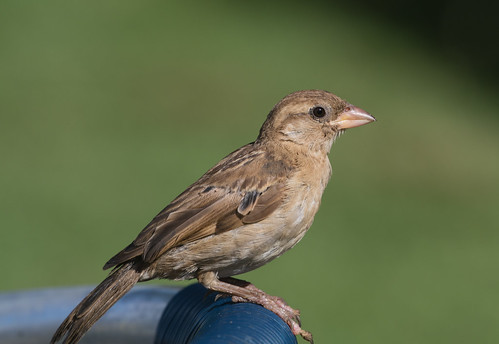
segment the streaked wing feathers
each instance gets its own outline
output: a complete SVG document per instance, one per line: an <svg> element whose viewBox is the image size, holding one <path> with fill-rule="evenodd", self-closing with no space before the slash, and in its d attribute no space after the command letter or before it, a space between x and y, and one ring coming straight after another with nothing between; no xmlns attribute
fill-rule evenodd
<svg viewBox="0 0 499 344"><path fill-rule="evenodd" d="M184 221L174 221L165 223L165 226L157 227L153 236L146 244L144 248L143 259L147 262L151 262L172 247L179 246L187 242L197 240L215 233L217 219L233 211L237 204L238 197L233 194L232 195L220 198L207 206L203 209Z"/></svg>
<svg viewBox="0 0 499 344"><path fill-rule="evenodd" d="M249 145L233 153L224 159L178 197L164 209L146 226L132 243L113 257L105 264L104 269L119 265L140 255L145 262L152 262L169 249L215 234L231 230L246 224L259 222L275 211L282 202L285 192L285 179L286 169L268 171L267 166L276 166L269 163L269 157L262 151L255 150Z"/></svg>
<svg viewBox="0 0 499 344"><path fill-rule="evenodd" d="M245 224L255 223L260 221L267 217L271 214L278 208L281 203L284 192L284 184L277 184L270 187L264 192L260 196L250 212L246 216L242 217L242 222Z"/></svg>

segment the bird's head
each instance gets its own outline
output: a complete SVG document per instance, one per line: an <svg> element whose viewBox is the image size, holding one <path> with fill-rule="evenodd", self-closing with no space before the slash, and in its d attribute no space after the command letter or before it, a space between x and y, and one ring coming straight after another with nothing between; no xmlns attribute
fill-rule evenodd
<svg viewBox="0 0 499 344"><path fill-rule="evenodd" d="M306 90L291 93L274 106L262 127L257 141L277 140L286 144L297 145L309 151L318 151L328 153L336 137L346 129L363 125L371 122L376 119L365 111L352 105L333 94L322 90Z"/></svg>

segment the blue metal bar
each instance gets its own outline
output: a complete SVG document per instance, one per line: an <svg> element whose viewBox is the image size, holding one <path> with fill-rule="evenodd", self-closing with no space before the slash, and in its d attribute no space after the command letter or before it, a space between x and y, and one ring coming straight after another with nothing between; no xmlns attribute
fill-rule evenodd
<svg viewBox="0 0 499 344"><path fill-rule="evenodd" d="M19 344L47 344L55 331L60 324L76 305L91 291L94 287L70 287L6 293L0 293L0 343ZM158 322L167 304L179 290L154 286L136 286L112 307L90 330L81 340L80 344L101 343L117 344L122 343L153 343L156 333Z"/></svg>
<svg viewBox="0 0 499 344"><path fill-rule="evenodd" d="M215 302L216 293L210 292L198 283L182 289L171 301L166 308L159 323L155 344L244 344L248 343L269 344L287 344L296 343L296 338L292 333L288 325L274 313L258 305L250 303L232 303L229 298L222 298Z"/></svg>
<svg viewBox="0 0 499 344"><path fill-rule="evenodd" d="M79 343L85 344L98 343L120 344L135 343L176 344L216 344L229 343L296 344L296 338L285 323L273 313L255 304L245 303L233 304L227 297L215 301L215 293L211 293L199 284L194 284L181 290L156 286L136 286L110 309L90 330ZM4 293L0 293L0 342L12 344L30 344L47 343L57 327L79 301L91 291L92 287L73 287Z"/></svg>

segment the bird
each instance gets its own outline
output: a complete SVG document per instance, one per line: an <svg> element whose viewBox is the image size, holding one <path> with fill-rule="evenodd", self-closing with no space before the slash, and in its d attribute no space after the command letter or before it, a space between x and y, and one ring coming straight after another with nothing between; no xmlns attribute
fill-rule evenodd
<svg viewBox="0 0 499 344"><path fill-rule="evenodd" d="M104 265L104 269L112 269L108 276L76 306L55 332L50 342L77 343L99 318L138 282L154 279L187 280L196 279L209 290L222 296L231 297L233 302L249 302L258 304L272 311L285 321L294 335L299 335L313 344L312 334L301 328L300 312L289 306L282 298L269 295L250 283L232 277L258 268L280 256L298 243L310 227L321 203L321 198L332 173L328 155L336 138L346 130L376 121L372 115L329 92L321 90L302 90L287 95L272 108L263 124L255 141L235 150L210 169L155 216L129 245L115 255Z"/></svg>

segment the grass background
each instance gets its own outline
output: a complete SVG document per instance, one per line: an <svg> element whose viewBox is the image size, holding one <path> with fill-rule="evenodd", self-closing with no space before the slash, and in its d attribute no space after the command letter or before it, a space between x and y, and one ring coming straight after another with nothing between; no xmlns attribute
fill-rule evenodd
<svg viewBox="0 0 499 344"><path fill-rule="evenodd" d="M284 297L290 304L302 310L304 327L321 343L495 343L499 341L499 209L499 131L497 87L491 80L479 77L455 55L441 50L418 34L367 12L339 5L275 3L112 1L4 1L0 6L0 174L0 232L2 272L0 291L97 283L107 274L100 269L104 262L132 240L143 226L167 203L227 153L254 139L268 111L284 94L301 89L316 88L329 90L377 116L378 122L349 131L334 144L331 156L334 172L313 227L299 245L279 259L243 277L270 293Z"/></svg>

